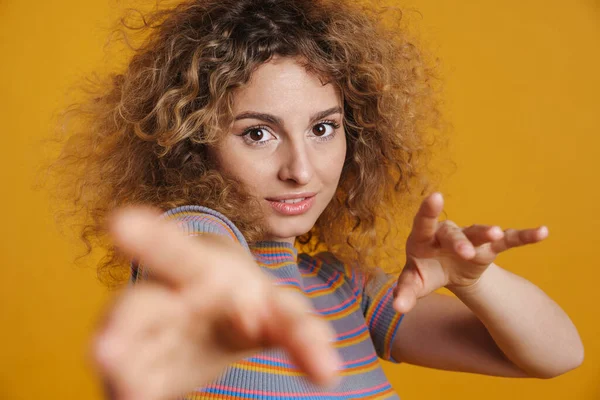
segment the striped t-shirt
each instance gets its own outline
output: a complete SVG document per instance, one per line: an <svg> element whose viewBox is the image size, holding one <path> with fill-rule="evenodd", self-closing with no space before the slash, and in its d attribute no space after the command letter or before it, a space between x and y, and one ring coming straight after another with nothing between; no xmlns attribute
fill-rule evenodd
<svg viewBox="0 0 600 400"><path fill-rule="evenodd" d="M185 396L185 400L200 399L294 399L298 400L319 399L399 399L382 371L378 358L394 361L391 357L391 344L403 316L392 309L393 291L397 277L389 276L379 269L366 285L363 276L342 263L332 253L326 252L312 256L304 253L299 254L292 244L281 242L258 242L250 247L234 224L223 215L209 208L198 206L182 206L166 212L163 217L174 221L189 235L197 235L208 232L228 236L249 250L262 270L273 278L276 284L298 291L310 299L316 311L332 325L337 335L334 345L342 358L341 380L339 385L332 390L326 391L310 382L306 376L290 359L285 351L278 348L266 349L230 365L220 377L207 386L199 387ZM142 280L149 273L146 269L132 265L131 283Z"/></svg>

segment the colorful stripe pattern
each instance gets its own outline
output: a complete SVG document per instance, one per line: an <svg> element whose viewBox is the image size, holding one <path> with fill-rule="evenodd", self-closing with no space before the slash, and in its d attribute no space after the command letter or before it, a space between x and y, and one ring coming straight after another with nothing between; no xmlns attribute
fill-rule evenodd
<svg viewBox="0 0 600 400"><path fill-rule="evenodd" d="M291 244L279 242L259 242L249 247L235 226L226 218L205 207L187 206L170 210L166 215L177 222L187 234L194 235L209 232L227 235L248 248L263 271L273 277L276 284L299 292L310 299L316 312L330 323L337 333L335 346L342 358L341 383L332 391L324 391L310 382L282 349L268 349L230 365L221 376L208 386L201 387L183 397L184 400L214 399L294 399L298 400L329 399L399 399L381 369L379 358L394 361L391 357L391 344L403 316L392 309L392 295L396 279L378 270L366 285L364 277L339 261L330 253L321 253L314 256L298 252ZM132 269L132 282L136 282L133 275L143 276L134 265Z"/></svg>

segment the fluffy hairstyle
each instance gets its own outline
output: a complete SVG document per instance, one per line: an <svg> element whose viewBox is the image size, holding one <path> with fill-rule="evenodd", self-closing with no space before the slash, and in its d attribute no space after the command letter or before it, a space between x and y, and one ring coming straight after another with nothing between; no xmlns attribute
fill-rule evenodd
<svg viewBox="0 0 600 400"><path fill-rule="evenodd" d="M186 204L200 204L224 213L238 226L249 242L260 240L264 231L258 204L235 180L220 173L206 151L228 132L233 119L232 106L236 89L247 83L255 69L275 56L292 57L301 61L307 70L336 87L343 101L347 154L337 192L310 232L297 239L304 251L326 248L345 260L354 260L359 265L373 265L380 253L390 246L389 234L397 221L427 190L426 171L439 121L439 107L435 87L435 69L427 64L422 51L400 26L401 13L386 7L360 5L349 0L189 0L170 8L142 14L138 27L122 20L123 32L144 32L144 39L121 72L112 74L106 82L87 92L88 96L67 110L64 127L66 134L60 155L52 167L57 175L65 213L78 218L81 238L87 246L88 255L96 246L108 250L98 268L99 278L106 284L122 283L127 272L127 263L107 238L106 219L115 208L130 204L149 204L164 210Z"/></svg>

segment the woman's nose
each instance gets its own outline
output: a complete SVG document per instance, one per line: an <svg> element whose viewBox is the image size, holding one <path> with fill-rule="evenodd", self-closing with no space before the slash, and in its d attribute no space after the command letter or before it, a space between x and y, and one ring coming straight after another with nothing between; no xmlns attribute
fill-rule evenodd
<svg viewBox="0 0 600 400"><path fill-rule="evenodd" d="M281 162L278 176L281 181L293 181L299 185L306 185L311 181L314 172L307 146L305 143L288 143L288 145L281 149Z"/></svg>

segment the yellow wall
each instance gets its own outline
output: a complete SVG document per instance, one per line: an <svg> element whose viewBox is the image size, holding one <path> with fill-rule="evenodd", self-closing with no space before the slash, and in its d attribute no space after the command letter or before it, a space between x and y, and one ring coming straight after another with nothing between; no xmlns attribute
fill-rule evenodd
<svg viewBox="0 0 600 400"><path fill-rule="evenodd" d="M387 373L403 399L600 399L599 272L598 241L600 192L598 185L600 134L600 55L600 6L596 0L578 1L506 0L499 2L412 0L406 3L423 13L419 25L425 39L443 60L447 94L446 110L454 125L451 151L458 168L445 187L448 216L460 224L493 223L508 227L550 226L550 237L544 244L512 251L501 257L497 263L535 282L563 306L578 326L586 348L586 361L580 369L549 381L503 379L435 371L407 366L386 366ZM2 197L0 293L0 399L100 399L98 384L84 360L87 339L107 294L94 278L93 270L73 266L75 247L58 234L43 193L32 191L32 181L45 150L38 142L50 133L52 114L65 104L66 87L102 64L105 30L123 3L115 0L65 0L32 2L5 0L0 2L0 111L2 118L2 140L0 178Z"/></svg>

